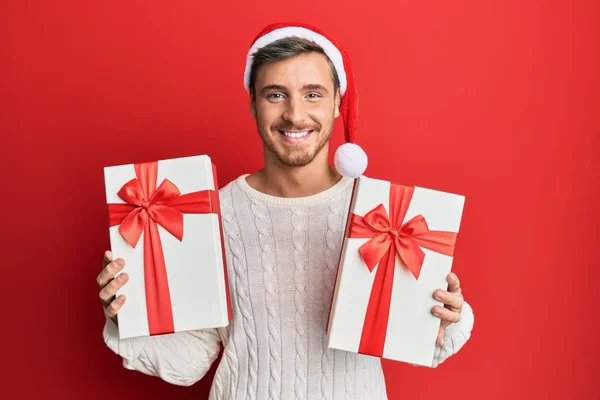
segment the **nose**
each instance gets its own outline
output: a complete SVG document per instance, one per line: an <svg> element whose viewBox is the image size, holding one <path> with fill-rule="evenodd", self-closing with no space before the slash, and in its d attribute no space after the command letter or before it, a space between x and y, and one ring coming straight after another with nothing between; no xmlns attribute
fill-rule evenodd
<svg viewBox="0 0 600 400"><path fill-rule="evenodd" d="M303 124L306 119L306 115L303 106L302 101L292 98L291 97L287 103L285 111L282 116L285 121L289 122L294 125L299 126Z"/></svg>

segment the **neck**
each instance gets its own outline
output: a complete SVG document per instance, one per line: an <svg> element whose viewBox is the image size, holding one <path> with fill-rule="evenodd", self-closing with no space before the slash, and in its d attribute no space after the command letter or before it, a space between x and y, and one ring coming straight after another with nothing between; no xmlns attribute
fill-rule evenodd
<svg viewBox="0 0 600 400"><path fill-rule="evenodd" d="M328 153L327 148L323 148L322 150L312 162L305 166L301 167L289 167L282 164L277 159L273 160L265 154L265 167L256 173L251 175L246 178L247 183L256 190L274 196L288 198L304 197L313 195L326 190L338 182L341 176L333 167L329 165L327 157Z"/></svg>

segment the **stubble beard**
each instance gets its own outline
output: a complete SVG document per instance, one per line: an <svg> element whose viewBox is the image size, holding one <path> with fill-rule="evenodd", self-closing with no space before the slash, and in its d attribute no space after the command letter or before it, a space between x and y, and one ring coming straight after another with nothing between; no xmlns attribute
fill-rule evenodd
<svg viewBox="0 0 600 400"><path fill-rule="evenodd" d="M328 126L320 126L316 124L309 126L296 127L291 124L282 122L274 126L272 131L269 127L262 127L257 123L258 130L265 150L273 154L284 165L288 167L303 167L311 163L327 144L332 134L334 127L334 117ZM317 135L319 141L316 145L309 148L303 145L277 147L274 142L277 140L273 138L273 130L277 136L281 134L277 130L304 130L308 128L314 130L313 135Z"/></svg>

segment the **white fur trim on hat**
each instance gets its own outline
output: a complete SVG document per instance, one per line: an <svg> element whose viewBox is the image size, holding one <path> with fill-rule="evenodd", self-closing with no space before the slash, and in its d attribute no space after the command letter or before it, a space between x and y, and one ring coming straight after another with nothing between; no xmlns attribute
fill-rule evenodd
<svg viewBox="0 0 600 400"><path fill-rule="evenodd" d="M280 39L288 37L298 37L310 40L321 46L334 65L340 82L340 94L343 96L346 90L347 82L342 55L338 48L328 39L322 35L311 30L301 27L284 27L272 31L259 38L252 46L249 50L245 69L244 84L247 91L249 88L250 74L254 53L263 47Z"/></svg>

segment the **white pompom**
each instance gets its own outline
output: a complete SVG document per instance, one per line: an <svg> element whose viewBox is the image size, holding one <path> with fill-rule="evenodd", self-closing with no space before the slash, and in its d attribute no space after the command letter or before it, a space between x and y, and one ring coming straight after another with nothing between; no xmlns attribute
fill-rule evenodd
<svg viewBox="0 0 600 400"><path fill-rule="evenodd" d="M367 167L368 161L367 155L361 147L353 143L343 143L336 151L334 157L334 164L337 171L344 176L352 178L357 178L363 174Z"/></svg>

